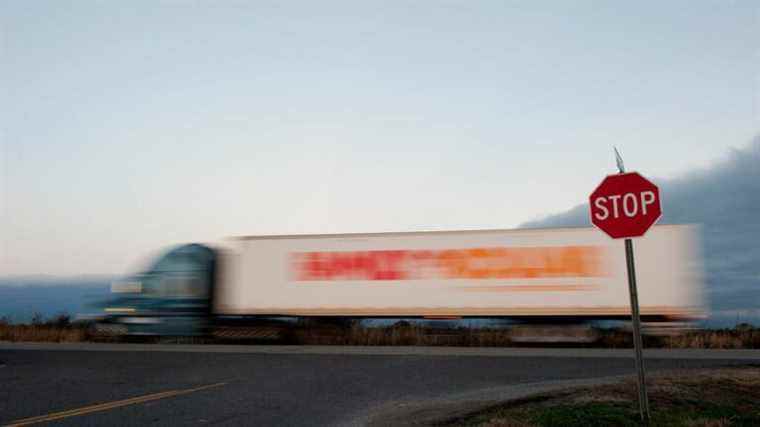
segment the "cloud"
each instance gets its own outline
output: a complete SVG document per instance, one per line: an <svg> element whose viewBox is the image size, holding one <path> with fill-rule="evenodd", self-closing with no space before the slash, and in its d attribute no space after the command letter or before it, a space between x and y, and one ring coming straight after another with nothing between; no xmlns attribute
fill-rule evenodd
<svg viewBox="0 0 760 427"><path fill-rule="evenodd" d="M666 180L655 180L660 187L664 213L661 223L696 223L702 225L707 292L713 314L726 313L757 313L760 308L760 136L756 136L748 146L734 150L723 160L712 167L692 172L676 179ZM567 211L523 224L522 228L590 225L588 214L588 205L584 203Z"/></svg>

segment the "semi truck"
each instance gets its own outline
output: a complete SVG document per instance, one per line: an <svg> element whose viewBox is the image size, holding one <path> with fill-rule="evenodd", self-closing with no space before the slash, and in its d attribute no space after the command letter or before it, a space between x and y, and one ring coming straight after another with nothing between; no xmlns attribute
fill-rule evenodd
<svg viewBox="0 0 760 427"><path fill-rule="evenodd" d="M631 319L625 256L623 240L615 240L590 227L571 228L370 233L355 234L281 235L232 237L216 245L188 244L170 249L152 263L151 268L113 284L114 299L110 301L100 326L118 328L123 334L136 335L153 334L184 335L205 334L232 320L270 318L346 319L407 318L444 319L478 318L515 320L524 323L548 324ZM670 322L694 320L705 315L698 227L690 225L657 225L634 243L641 318L646 322Z"/></svg>

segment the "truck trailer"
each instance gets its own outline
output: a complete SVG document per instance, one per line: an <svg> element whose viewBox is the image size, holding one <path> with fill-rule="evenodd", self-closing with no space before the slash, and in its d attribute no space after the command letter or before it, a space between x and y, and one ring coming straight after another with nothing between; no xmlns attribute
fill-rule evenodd
<svg viewBox="0 0 760 427"><path fill-rule="evenodd" d="M163 254L145 271L113 284L112 290L117 296L109 304L102 325L118 326L122 333L187 335L207 333L225 320L287 317L320 319L415 318L439 319L492 318L541 323L580 323L596 320L630 320L630 307L623 240L613 240L592 227L573 228L370 233L362 234L282 235L233 237L217 245L189 244L176 247ZM695 320L705 315L698 227L690 225L657 225L634 243L641 318L647 322L669 322Z"/></svg>

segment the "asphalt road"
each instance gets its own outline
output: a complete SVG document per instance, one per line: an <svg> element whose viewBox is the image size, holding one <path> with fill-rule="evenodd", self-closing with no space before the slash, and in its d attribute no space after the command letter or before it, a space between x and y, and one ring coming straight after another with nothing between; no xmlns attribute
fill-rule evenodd
<svg viewBox="0 0 760 427"><path fill-rule="evenodd" d="M94 344L50 345L0 344L0 426L20 422L44 422L50 425L291 425L295 426L424 423L427 419L497 400L568 385L610 381L610 377L633 374L632 350L401 348L134 345L100 345ZM648 371L724 366L760 362L760 351L654 351L646 353Z"/></svg>

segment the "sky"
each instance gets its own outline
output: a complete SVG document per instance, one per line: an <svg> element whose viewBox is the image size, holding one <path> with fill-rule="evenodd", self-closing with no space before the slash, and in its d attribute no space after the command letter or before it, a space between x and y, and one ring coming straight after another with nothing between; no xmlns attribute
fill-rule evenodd
<svg viewBox="0 0 760 427"><path fill-rule="evenodd" d="M589 2L419 2L140 2L0 2L0 275L123 274L144 256L170 244L193 241L210 242L232 235L510 228L581 204L604 176L615 171L612 145L619 147L628 168L668 181L714 166L760 133L760 7L756 1Z"/></svg>
<svg viewBox="0 0 760 427"><path fill-rule="evenodd" d="M704 262L699 264L699 268L704 274L706 295L711 321L731 325L748 320L757 323L760 319L760 299L758 293L760 278L760 222L758 218L760 206L760 134L747 146L732 151L710 167L694 170L678 178L657 180L662 200L663 215L659 222L674 224L699 224L700 250ZM571 209L523 224L523 227L547 227L590 226L589 208L587 203L581 203Z"/></svg>

